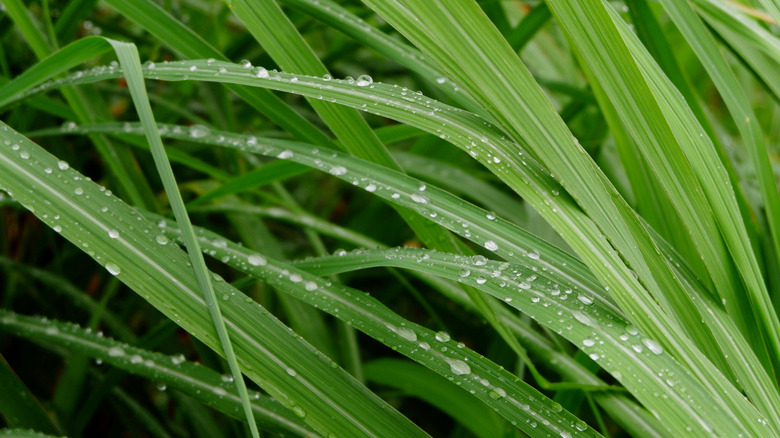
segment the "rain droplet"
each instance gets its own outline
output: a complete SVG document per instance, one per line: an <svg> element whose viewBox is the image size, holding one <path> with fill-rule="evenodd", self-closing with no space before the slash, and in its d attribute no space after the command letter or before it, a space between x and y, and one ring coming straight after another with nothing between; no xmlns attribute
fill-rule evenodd
<svg viewBox="0 0 780 438"><path fill-rule="evenodd" d="M107 263L105 266L106 269L110 274L115 276L120 274L121 272L121 268L117 265L113 263Z"/></svg>
<svg viewBox="0 0 780 438"><path fill-rule="evenodd" d="M210 133L210 129L202 124L195 124L189 127L189 136L192 138L202 138L208 136Z"/></svg>
<svg viewBox="0 0 780 438"><path fill-rule="evenodd" d="M293 157L294 155L292 151L288 150L282 150L277 156L277 158L284 159L289 159Z"/></svg>
<svg viewBox="0 0 780 438"><path fill-rule="evenodd" d="M264 266L267 262L267 260L262 256L258 254L253 254L249 256L248 256L247 260L250 265L255 266Z"/></svg>
<svg viewBox="0 0 780 438"><path fill-rule="evenodd" d="M589 297L585 295L579 294L578 295L578 300L584 304L587 305L589 305L593 303L593 300Z"/></svg>
<svg viewBox="0 0 780 438"><path fill-rule="evenodd" d="M343 174L347 173L347 169L345 167L341 166L333 166L329 171L329 173L335 176L345 175Z"/></svg>
<svg viewBox="0 0 780 438"><path fill-rule="evenodd" d="M436 341L437 340L441 342L446 342L450 341L451 337L448 333L443 331L440 331L435 334Z"/></svg>
<svg viewBox="0 0 780 438"><path fill-rule="evenodd" d="M664 352L663 351L663 347L657 342L653 340L648 338L644 338L643 340L642 338L642 343L653 353L657 355L659 355Z"/></svg>
<svg viewBox="0 0 780 438"><path fill-rule="evenodd" d="M417 336L415 332L412 330L407 328L401 327L396 330L397 334L401 337L408 341L413 342L417 341Z"/></svg>
<svg viewBox="0 0 780 438"><path fill-rule="evenodd" d="M415 202L424 204L428 202L428 200L426 197L415 193L411 195L411 199Z"/></svg>
<svg viewBox="0 0 780 438"><path fill-rule="evenodd" d="M488 241L486 241L484 245L486 249L491 250L489 251L494 251L498 250L498 246L494 241L490 240Z"/></svg>
<svg viewBox="0 0 780 438"><path fill-rule="evenodd" d="M61 170L66 170L69 168L69 164L66 162L61 160L59 161L58 162L58 168Z"/></svg>
<svg viewBox="0 0 780 438"><path fill-rule="evenodd" d="M445 358L445 360L449 363L451 372L457 375L466 375L471 373L471 370L468 364L465 362L457 359Z"/></svg>
<svg viewBox="0 0 780 438"><path fill-rule="evenodd" d="M266 68L262 67L257 67L253 69L253 71L254 75L259 78L267 78L270 76L269 73Z"/></svg>
<svg viewBox="0 0 780 438"><path fill-rule="evenodd" d="M169 242L169 240L166 236L162 235L158 235L155 239L158 244L163 245L167 245Z"/></svg>
<svg viewBox="0 0 780 438"><path fill-rule="evenodd" d="M109 230L108 234L110 238L115 239L119 237L120 235L118 231L114 229L110 229L112 230Z"/></svg>
<svg viewBox="0 0 780 438"><path fill-rule="evenodd" d="M356 86L363 87L369 86L373 84L373 80L370 76L366 75L362 75L357 78Z"/></svg>

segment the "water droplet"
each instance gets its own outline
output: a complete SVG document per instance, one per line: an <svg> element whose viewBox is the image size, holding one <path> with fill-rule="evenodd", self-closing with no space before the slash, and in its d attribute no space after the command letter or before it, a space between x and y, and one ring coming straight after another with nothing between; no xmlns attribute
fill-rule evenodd
<svg viewBox="0 0 780 438"><path fill-rule="evenodd" d="M495 388L489 392L489 396L493 399L496 400L500 398L506 397L506 391L502 388L497 387Z"/></svg>
<svg viewBox="0 0 780 438"><path fill-rule="evenodd" d="M428 202L428 200L426 197L415 193L411 195L411 199L415 202L424 204Z"/></svg>
<svg viewBox="0 0 780 438"><path fill-rule="evenodd" d="M66 170L69 168L69 164L66 162L61 160L59 161L58 162L58 168L61 170Z"/></svg>
<svg viewBox="0 0 780 438"><path fill-rule="evenodd" d="M440 77L436 79L436 82L439 84L444 84L446 82L446 78L444 77Z"/></svg>
<svg viewBox="0 0 780 438"><path fill-rule="evenodd" d="M119 347L114 346L116 347L111 347L108 351L109 356L113 357L117 357L122 356L125 354L124 350Z"/></svg>
<svg viewBox="0 0 780 438"><path fill-rule="evenodd" d="M288 150L282 150L277 156L277 158L284 159L289 159L293 157L294 155L292 151Z"/></svg>
<svg viewBox="0 0 780 438"><path fill-rule="evenodd" d="M472 256L472 260L475 266L482 266L486 265L487 261L487 260L484 256L480 255Z"/></svg>
<svg viewBox="0 0 780 438"><path fill-rule="evenodd" d="M286 371L289 376L293 377L297 376L297 372L293 369L291 368L287 368Z"/></svg>
<svg viewBox="0 0 780 438"><path fill-rule="evenodd" d="M299 406L294 406L292 409L292 410L298 417L303 418L306 416L306 413L304 409Z"/></svg>
<svg viewBox="0 0 780 438"><path fill-rule="evenodd" d="M407 328L401 327L395 330L398 335L406 340L411 342L415 342L417 340L417 336L415 332L412 330Z"/></svg>
<svg viewBox="0 0 780 438"><path fill-rule="evenodd" d="M443 331L440 331L435 334L435 339L441 342L446 342L450 341L451 337L448 333Z"/></svg>
<svg viewBox="0 0 780 438"><path fill-rule="evenodd" d="M341 166L333 166L329 171L329 173L335 176L345 175L343 174L347 173L347 169L345 167Z"/></svg>
<svg viewBox="0 0 780 438"><path fill-rule="evenodd" d="M316 283L312 281L309 281L304 284L305 291L313 291L317 289L318 287Z"/></svg>
<svg viewBox="0 0 780 438"><path fill-rule="evenodd" d="M302 278L300 274L296 273L292 273L289 277L290 281L291 281L294 283L298 283L302 281Z"/></svg>
<svg viewBox="0 0 780 438"><path fill-rule="evenodd" d="M246 69L250 69L252 66L251 62L249 60L245 59L244 59L240 61L240 65L244 68Z"/></svg>
<svg viewBox="0 0 780 438"><path fill-rule="evenodd" d="M534 251L529 251L527 254L528 257L532 259L537 260L540 258L540 254L538 252Z"/></svg>
<svg viewBox="0 0 780 438"><path fill-rule="evenodd" d="M585 295L581 294L578 294L578 300L584 304L587 305L589 305L593 303L593 300L589 297Z"/></svg>
<svg viewBox="0 0 780 438"><path fill-rule="evenodd" d="M108 234L110 238L115 239L119 237L120 235L118 231L114 229L110 229L112 230L109 230Z"/></svg>
<svg viewBox="0 0 780 438"><path fill-rule="evenodd" d="M444 359L449 363L451 372L457 375L466 375L471 373L471 370L468 364L466 362L456 359L446 358Z"/></svg>
<svg viewBox="0 0 780 438"><path fill-rule="evenodd" d="M210 135L210 129L202 124L195 124L190 126L188 131L191 138L202 138Z"/></svg>
<svg viewBox="0 0 780 438"><path fill-rule="evenodd" d="M378 187L374 184L368 184L365 188L366 191L371 192L375 192L377 188Z"/></svg>
<svg viewBox="0 0 780 438"><path fill-rule="evenodd" d="M106 269L110 274L115 276L120 274L121 272L121 268L117 265L113 263L107 263L105 266Z"/></svg>
<svg viewBox="0 0 780 438"><path fill-rule="evenodd" d="M653 353L657 355L659 355L663 352L663 348L658 342L648 338L644 338L643 340L642 338L642 343Z"/></svg>
<svg viewBox="0 0 780 438"><path fill-rule="evenodd" d="M269 73L266 68L262 67L255 67L253 70L253 74L258 78L269 78Z"/></svg>
<svg viewBox="0 0 780 438"><path fill-rule="evenodd" d="M74 193L77 195L82 195L84 192L83 188L79 187L77 187L74 189Z"/></svg>
<svg viewBox="0 0 780 438"><path fill-rule="evenodd" d="M370 76L366 75L362 75L357 78L356 86L363 87L369 86L373 84L373 80Z"/></svg>
<svg viewBox="0 0 780 438"><path fill-rule="evenodd" d="M225 374L221 376L221 380L228 383L234 381L234 379L233 375L229 374Z"/></svg>
<svg viewBox="0 0 780 438"><path fill-rule="evenodd" d="M30 156L29 152L25 151L24 151L20 153L20 157L23 159L29 159L30 157Z"/></svg>
<svg viewBox="0 0 780 438"><path fill-rule="evenodd" d="M267 260L262 256L258 254L253 254L249 256L248 256L247 260L250 265L255 266L263 266L267 264Z"/></svg>
<svg viewBox="0 0 780 438"><path fill-rule="evenodd" d="M490 240L487 240L484 245L486 249L491 250L489 251L494 251L498 250L498 246L494 241Z"/></svg>
<svg viewBox="0 0 780 438"><path fill-rule="evenodd" d="M587 339L583 340L583 345L587 347L591 347L595 345L595 341L591 339Z"/></svg>
<svg viewBox="0 0 780 438"><path fill-rule="evenodd" d="M169 243L169 239L164 235L157 235L155 239L158 244L162 245L166 245Z"/></svg>
<svg viewBox="0 0 780 438"><path fill-rule="evenodd" d="M193 65L189 67L190 72L191 71L195 71L197 70L197 66Z"/></svg>

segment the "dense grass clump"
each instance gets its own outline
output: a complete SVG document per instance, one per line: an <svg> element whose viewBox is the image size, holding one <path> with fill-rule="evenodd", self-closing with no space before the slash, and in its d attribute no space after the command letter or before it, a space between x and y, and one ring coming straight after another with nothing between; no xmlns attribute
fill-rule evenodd
<svg viewBox="0 0 780 438"><path fill-rule="evenodd" d="M602 0L371 0L95 1L2 0L0 12L0 251L0 436L76 436L573 437L780 437L780 196L778 186L780 7L773 1L676 0L609 2Z"/></svg>

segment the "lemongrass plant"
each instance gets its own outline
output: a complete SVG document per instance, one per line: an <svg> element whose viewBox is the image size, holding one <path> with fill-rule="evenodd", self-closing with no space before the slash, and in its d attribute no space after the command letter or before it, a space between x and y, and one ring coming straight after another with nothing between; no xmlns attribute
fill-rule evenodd
<svg viewBox="0 0 780 438"><path fill-rule="evenodd" d="M780 436L780 323L777 313L780 285L780 199L777 182L780 39L775 36L780 7L774 0L743 4L723 0L525 1L429 0L235 0L227 2L120 0L63 2L3 0L0 63L0 174L4 287L0 312L0 411L6 436L122 434L129 436L515 437L678 436L769 437Z"/></svg>

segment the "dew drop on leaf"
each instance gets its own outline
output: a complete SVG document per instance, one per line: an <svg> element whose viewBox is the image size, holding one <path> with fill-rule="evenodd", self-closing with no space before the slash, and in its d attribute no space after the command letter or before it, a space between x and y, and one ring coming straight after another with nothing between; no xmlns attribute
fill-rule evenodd
<svg viewBox="0 0 780 438"><path fill-rule="evenodd" d="M362 75L357 78L356 86L363 87L369 86L373 84L373 80L370 76L366 75Z"/></svg>
<svg viewBox="0 0 780 438"><path fill-rule="evenodd" d="M120 274L121 272L121 268L117 265L113 263L107 263L105 266L106 269L110 274L115 276Z"/></svg>
<svg viewBox="0 0 780 438"><path fill-rule="evenodd" d="M262 67L255 67L253 70L253 74L258 78L267 78L270 76L269 73L266 68Z"/></svg>
<svg viewBox="0 0 780 438"><path fill-rule="evenodd" d="M188 133L191 138L202 138L210 135L210 129L202 124L195 124L189 127Z"/></svg>
<svg viewBox="0 0 780 438"><path fill-rule="evenodd" d="M471 369L467 363L461 360L448 358L444 359L449 363L451 372L457 375L466 375L471 373Z"/></svg>
<svg viewBox="0 0 780 438"><path fill-rule="evenodd" d="M446 342L450 341L451 337L448 333L443 331L440 331L435 334L436 341L437 340L441 342Z"/></svg>
<svg viewBox="0 0 780 438"><path fill-rule="evenodd" d="M663 348L658 342L648 338L644 338L643 340L642 338L642 343L653 353L657 355L659 355L663 353Z"/></svg>
<svg viewBox="0 0 780 438"><path fill-rule="evenodd" d="M249 256L248 256L247 260L250 265L255 266L262 266L266 264L267 260L262 256L258 254L253 254Z"/></svg>

